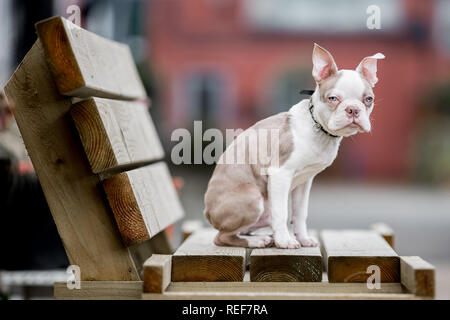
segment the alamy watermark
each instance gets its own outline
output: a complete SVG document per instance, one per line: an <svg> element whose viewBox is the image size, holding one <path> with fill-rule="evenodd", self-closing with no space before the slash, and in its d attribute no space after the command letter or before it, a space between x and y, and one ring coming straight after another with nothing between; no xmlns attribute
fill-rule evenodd
<svg viewBox="0 0 450 320"><path fill-rule="evenodd" d="M279 167L280 139L280 129L248 129L244 131L241 129L225 129L225 140L221 130L214 128L208 129L203 133L201 121L194 121L193 137L190 131L184 128L175 129L172 133L171 138L171 142L179 142L172 148L171 157L172 162L177 165L184 164L256 164L260 165L260 174L267 174L267 167ZM224 154L224 141L228 147ZM203 147L203 142L210 142L204 148Z"/></svg>
<svg viewBox="0 0 450 320"><path fill-rule="evenodd" d="M79 266L77 265L71 265L66 269L66 273L70 274L69 275L67 281L66 280L66 285L69 290L72 290L77 289L77 290L81 289L81 271Z"/></svg>
<svg viewBox="0 0 450 320"><path fill-rule="evenodd" d="M77 26L81 26L81 10L79 6L77 5L71 5L66 8L66 14L68 14L69 15L67 19L71 22L77 25Z"/></svg>
<svg viewBox="0 0 450 320"><path fill-rule="evenodd" d="M370 290L379 289L377 290L381 289L381 271L379 266L375 265L371 265L367 268L366 273L370 275L367 280L367 288Z"/></svg>
<svg viewBox="0 0 450 320"><path fill-rule="evenodd" d="M377 30L381 29L381 10L379 6L375 5L371 5L367 7L366 12L369 15L366 21L366 25L369 30L372 30L377 29Z"/></svg>

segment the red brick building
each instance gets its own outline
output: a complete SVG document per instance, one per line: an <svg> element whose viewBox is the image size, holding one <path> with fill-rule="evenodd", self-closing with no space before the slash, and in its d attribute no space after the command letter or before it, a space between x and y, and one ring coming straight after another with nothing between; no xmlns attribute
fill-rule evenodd
<svg viewBox="0 0 450 320"><path fill-rule="evenodd" d="M333 172L380 178L402 178L408 175L411 164L417 118L417 102L424 89L433 82L450 75L449 44L444 42L449 27L437 16L445 5L437 1L404 0L400 1L328 1L328 7L317 7L316 2L308 0L289 1L253 0L191 0L187 1L155 0L148 7L148 35L151 48L148 58L157 77L164 120L167 124L165 134L169 135L173 128L192 126L192 121L202 119L208 123L223 128L245 128L263 117L285 110L301 99L298 90L312 87L311 68L311 52L315 41L332 52L339 68L346 69L355 68L363 57L379 52L385 53L386 59L379 63L379 84L375 87L376 105L373 115L373 132L345 140ZM367 16L366 9L372 3L379 4L381 11L381 30L369 30L366 25Z"/></svg>

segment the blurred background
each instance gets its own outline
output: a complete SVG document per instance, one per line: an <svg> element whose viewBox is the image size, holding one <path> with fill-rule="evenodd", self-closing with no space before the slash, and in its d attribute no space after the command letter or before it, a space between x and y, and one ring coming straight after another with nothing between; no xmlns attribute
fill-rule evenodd
<svg viewBox="0 0 450 320"><path fill-rule="evenodd" d="M372 132L345 139L334 164L317 177L311 192L309 226L314 229L337 228L366 228L374 222L386 222L396 232L396 250L401 255L419 255L437 267L437 297L450 299L450 1L392 0L158 0L48 0L0 0L0 89L4 85L36 39L34 22L54 15L71 16L67 9L72 5L80 6L82 27L101 35L130 45L152 103L151 112L166 150L169 162L172 147L179 142L170 140L172 131L177 128L192 129L194 120L203 120L203 130L210 128L247 128L260 119L288 109L303 98L298 92L302 89L313 89L311 53L315 41L333 54L339 69L355 69L363 57L382 52L387 58L378 63L379 82L375 88L376 104L372 117ZM63 269L68 263L50 216L34 216L33 247L27 239L17 243L9 243L10 235L17 232L13 223L19 224L17 211L22 210L30 216L27 208L12 208L0 203L1 220L9 219L10 223L0 222L0 248L7 253L0 256L0 270ZM184 186L181 195L187 218L203 218L203 196L214 165L172 165L172 174L183 178ZM9 137L15 129L13 120L0 126L1 158L14 158L24 174L33 174L25 164L28 158L9 145L20 143L17 132L13 139ZM370 15L366 11L371 4L380 7L381 29L368 29L366 22ZM6 258L19 250L24 251L24 261L11 261ZM27 297L27 292L12 292L18 297ZM7 111L2 110L0 116L4 119Z"/></svg>

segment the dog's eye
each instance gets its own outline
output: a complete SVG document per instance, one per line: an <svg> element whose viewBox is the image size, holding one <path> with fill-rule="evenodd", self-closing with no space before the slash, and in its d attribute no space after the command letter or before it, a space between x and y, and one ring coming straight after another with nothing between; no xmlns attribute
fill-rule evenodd
<svg viewBox="0 0 450 320"><path fill-rule="evenodd" d="M368 96L368 97L365 98L365 102L369 104L371 104L373 101L373 97Z"/></svg>
<svg viewBox="0 0 450 320"><path fill-rule="evenodd" d="M332 96L328 97L328 100L331 102L337 102L338 100L339 99L335 96Z"/></svg>

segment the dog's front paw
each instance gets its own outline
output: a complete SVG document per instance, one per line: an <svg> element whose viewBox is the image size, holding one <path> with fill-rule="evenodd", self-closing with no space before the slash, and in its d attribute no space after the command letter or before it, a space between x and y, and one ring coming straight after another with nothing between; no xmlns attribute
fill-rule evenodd
<svg viewBox="0 0 450 320"><path fill-rule="evenodd" d="M275 243L276 247L286 249L293 249L300 248L301 246L299 242L288 234L284 235L275 235L274 238Z"/></svg>
<svg viewBox="0 0 450 320"><path fill-rule="evenodd" d="M299 237L297 238L300 243L302 247L314 247L318 246L318 241L316 240L312 237Z"/></svg>

